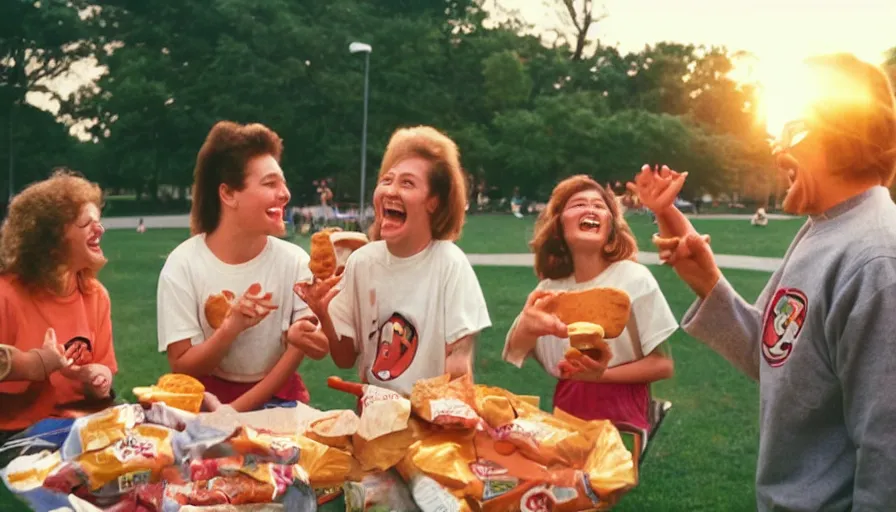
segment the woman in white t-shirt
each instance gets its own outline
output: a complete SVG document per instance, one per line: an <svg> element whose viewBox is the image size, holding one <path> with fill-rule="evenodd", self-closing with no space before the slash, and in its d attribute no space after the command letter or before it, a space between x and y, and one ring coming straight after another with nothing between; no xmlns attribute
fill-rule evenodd
<svg viewBox="0 0 896 512"><path fill-rule="evenodd" d="M330 353L337 366L348 369L357 363L361 381L409 395L416 380L450 374L454 377L472 373L473 341L478 332L491 325L484 297L473 269L463 252L453 242L460 234L465 214L466 188L455 143L430 126L396 130L387 147L373 199L375 220L370 232L372 242L355 251L348 259L342 280L336 288L327 291L325 282L299 289L303 297L318 317L330 341Z"/></svg>
<svg viewBox="0 0 896 512"><path fill-rule="evenodd" d="M673 363L664 347L664 342L679 326L649 269L634 261L637 248L632 232L619 211L613 193L586 176L573 176L557 185L546 208L539 216L532 245L536 256L535 271L541 280L507 335L503 358L520 368L526 356L534 356L549 373L559 379L554 396L554 406L583 419L606 419L648 429L649 384L673 376ZM569 346L566 326L555 316L545 311L545 299L560 291L589 289L597 287L614 287L628 292L632 302L632 313L627 327L619 337L607 340L613 354L606 369L588 357L584 363L568 361L564 355Z"/></svg>

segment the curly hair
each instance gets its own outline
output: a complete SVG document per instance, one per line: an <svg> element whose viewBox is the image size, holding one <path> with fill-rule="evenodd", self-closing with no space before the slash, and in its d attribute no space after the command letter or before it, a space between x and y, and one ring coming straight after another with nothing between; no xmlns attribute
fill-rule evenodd
<svg viewBox="0 0 896 512"><path fill-rule="evenodd" d="M220 221L221 207L219 192L220 185L225 184L234 190L242 190L245 185L245 167L248 161L258 156L270 155L280 162L283 147L281 138L273 131L264 125L257 123L243 125L229 121L220 121L212 127L198 154L194 171L194 183L192 195L191 220L191 234L210 233L216 230Z"/></svg>
<svg viewBox="0 0 896 512"><path fill-rule="evenodd" d="M547 205L536 221L533 240L529 243L535 255L535 272L539 279L558 279L570 276L574 271L572 257L562 231L561 216L566 205L572 196L580 192L591 190L597 191L606 204L613 220L607 244L604 248L604 257L611 262L637 258L637 246L633 233L619 210L615 195L612 191L601 186L593 179L584 175L576 175L561 181L554 189Z"/></svg>
<svg viewBox="0 0 896 512"><path fill-rule="evenodd" d="M13 198L9 206L8 215L0 229L0 273L14 275L29 290L45 289L57 294L62 294L65 287L63 269L70 256L65 237L66 228L75 222L86 204L93 204L102 209L102 191L98 185L87 180L75 172L65 169L56 169L50 178L30 185ZM82 293L91 293L96 286L95 270L80 270L77 276L77 284Z"/></svg>
<svg viewBox="0 0 896 512"><path fill-rule="evenodd" d="M409 158L418 157L430 162L431 166L428 175L428 182L430 193L438 198L438 208L431 217L431 225L432 237L437 240L456 240L460 236L464 222L467 197L467 181L461 166L458 148L454 141L433 127L425 126L397 129L391 137L386 149L379 173L380 178L400 162ZM369 231L370 240L380 240L381 219L376 218Z"/></svg>

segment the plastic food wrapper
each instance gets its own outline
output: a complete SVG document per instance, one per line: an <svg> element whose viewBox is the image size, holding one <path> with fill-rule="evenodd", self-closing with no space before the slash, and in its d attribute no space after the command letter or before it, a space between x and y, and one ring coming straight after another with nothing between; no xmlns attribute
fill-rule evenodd
<svg viewBox="0 0 896 512"><path fill-rule="evenodd" d="M344 483L346 512L387 512L396 511L415 512L419 511L406 484L394 470L384 472L378 472L366 475L360 482L348 482Z"/></svg>
<svg viewBox="0 0 896 512"><path fill-rule="evenodd" d="M425 437L429 432L425 424L411 417L406 428L402 430L378 437L369 441L358 435L353 436L353 452L363 471L385 471L394 466L406 455L410 447L417 441Z"/></svg>
<svg viewBox="0 0 896 512"><path fill-rule="evenodd" d="M476 396L471 377L467 374L452 381L449 374L433 378L419 380L414 384L410 399L413 412L427 422L447 428L472 429L479 424L479 417L475 410Z"/></svg>
<svg viewBox="0 0 896 512"><path fill-rule="evenodd" d="M372 385L347 382L338 377L328 377L328 387L355 395L360 398L361 415L357 435L365 440L370 441L394 432L405 430L408 426L411 409L410 401L398 393Z"/></svg>
<svg viewBox="0 0 896 512"><path fill-rule="evenodd" d="M581 431L564 419L546 413L524 402L518 401L513 405L517 416L511 423L490 430L498 450L508 454L519 449L527 458L547 466L558 465L581 469L593 445L595 426Z"/></svg>
<svg viewBox="0 0 896 512"><path fill-rule="evenodd" d="M44 479L63 463L59 451L45 450L37 453L20 456L14 459L4 468L0 472L3 483L12 493L29 504L30 508L34 510L53 510L65 506L67 501L67 493L56 492L43 486Z"/></svg>
<svg viewBox="0 0 896 512"><path fill-rule="evenodd" d="M632 455L625 446L618 430L608 421L594 421L599 427L593 443L593 448L590 452L584 465L584 471L591 486L601 499L610 502L615 502L623 494L637 485L637 468Z"/></svg>
<svg viewBox="0 0 896 512"><path fill-rule="evenodd" d="M314 488L325 488L335 486L340 486L349 478L360 473L357 462L349 453L318 442L303 436L298 436L297 440L301 455L299 465L307 472L309 484Z"/></svg>
<svg viewBox="0 0 896 512"><path fill-rule="evenodd" d="M67 463L75 468L78 473L82 475L91 491L97 491L110 484L113 492L124 493L138 484L156 482L163 468L174 463L174 456L171 444L173 431L164 427L145 424L141 424L126 432L125 436L102 450L88 452ZM61 472L58 471L46 479L44 486L54 476Z"/></svg>
<svg viewBox="0 0 896 512"><path fill-rule="evenodd" d="M455 430L431 434L416 442L409 449L407 455L415 468L448 488L463 489L471 485L477 480L469 465L476 460L476 456L473 433L462 433Z"/></svg>
<svg viewBox="0 0 896 512"><path fill-rule="evenodd" d="M396 464L395 468L407 485L413 499L421 511L468 512L472 512L473 509L464 497L464 491L460 489L449 490L432 478L424 473L414 464L412 456L408 455Z"/></svg>
<svg viewBox="0 0 896 512"><path fill-rule="evenodd" d="M349 410L338 410L322 414L320 418L311 421L305 433L305 436L316 441L336 448L347 449L351 446L351 437L356 434L360 426L360 420L354 412Z"/></svg>
<svg viewBox="0 0 896 512"><path fill-rule="evenodd" d="M127 431L138 425L143 424L146 420L143 408L136 404L127 404L113 407L94 414L77 418L73 424L71 430L62 447L62 459L71 460L86 452L103 449L125 437Z"/></svg>
<svg viewBox="0 0 896 512"><path fill-rule="evenodd" d="M478 384L473 386L475 399L474 403L477 414L492 428L500 427L512 422L517 416L516 407L524 408L528 407L538 409L540 400L537 396L516 395L510 392L500 388Z"/></svg>

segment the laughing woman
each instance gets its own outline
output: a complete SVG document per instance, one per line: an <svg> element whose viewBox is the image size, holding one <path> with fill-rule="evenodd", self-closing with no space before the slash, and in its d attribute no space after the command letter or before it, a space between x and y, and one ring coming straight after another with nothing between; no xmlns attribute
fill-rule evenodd
<svg viewBox="0 0 896 512"><path fill-rule="evenodd" d="M109 295L95 275L107 263L99 244L104 231L100 221L101 192L98 186L70 173L57 171L51 178L28 187L12 200L7 218L0 232L0 341L14 348L15 352L36 354L42 361L42 371L20 374L0 383L0 439L25 428L46 417L70 415L70 405L79 403L78 409L105 406L117 366L112 341L111 313ZM60 359L53 335L64 345L65 357Z"/></svg>
<svg viewBox="0 0 896 512"><path fill-rule="evenodd" d="M397 130L388 144L374 194L375 221L370 234L373 241L354 252L348 260L338 295L335 288L322 298L319 290L305 289L302 293L319 318L330 342L330 354L340 368L353 368L360 355L359 374L361 380L408 395L417 380L448 374L459 376L472 373L474 339L490 322L483 294L473 269L465 255L453 242L459 237L465 216L466 188L455 143L430 126Z"/></svg>
<svg viewBox="0 0 896 512"><path fill-rule="evenodd" d="M613 194L587 176L574 176L559 183L536 224L533 248L536 257L535 269L540 281L507 335L503 358L519 368L527 356L532 356L553 376L559 378L554 397L554 406L583 419L606 419L648 429L649 384L673 376L673 361L666 353L664 341L679 327L655 279L647 268L634 261L637 248L632 232L619 211ZM632 302L632 313L627 328L616 338L607 340L613 354L606 369L586 356L585 364L567 362L563 356L569 347L567 326L545 309L546 299L558 292L589 289L597 287L613 287L627 292Z"/></svg>

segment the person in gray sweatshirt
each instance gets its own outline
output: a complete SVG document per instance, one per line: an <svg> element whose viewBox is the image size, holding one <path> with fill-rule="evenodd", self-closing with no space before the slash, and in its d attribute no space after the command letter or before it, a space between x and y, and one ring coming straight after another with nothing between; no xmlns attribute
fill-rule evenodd
<svg viewBox="0 0 896 512"><path fill-rule="evenodd" d="M786 212L808 217L755 304L749 304L732 288L714 261L708 237L699 235L673 204L686 176L664 167L658 171L645 167L631 186L657 217L660 234L655 239L661 260L670 264L699 297L682 319L681 328L723 355L731 364L760 383L760 439L755 491L759 510L792 511L896 510L896 331L896 208L888 193L896 165L896 107L887 77L877 68L850 55L838 54L811 58L805 62L809 80L805 91L818 91L795 121L788 123L775 147L777 166L788 173L791 185L783 205Z"/></svg>

